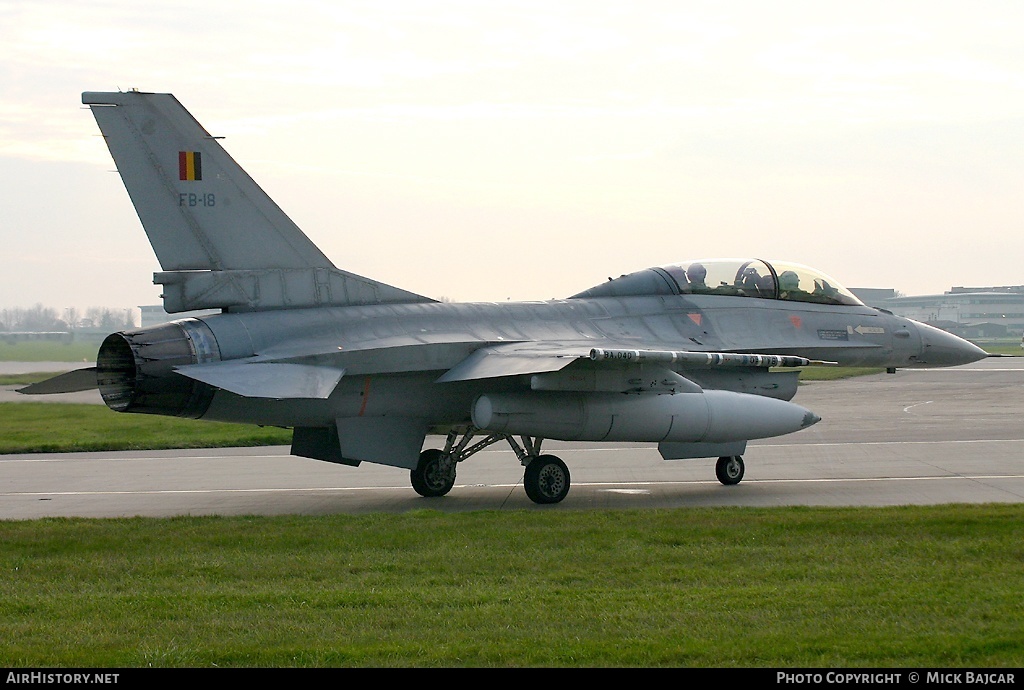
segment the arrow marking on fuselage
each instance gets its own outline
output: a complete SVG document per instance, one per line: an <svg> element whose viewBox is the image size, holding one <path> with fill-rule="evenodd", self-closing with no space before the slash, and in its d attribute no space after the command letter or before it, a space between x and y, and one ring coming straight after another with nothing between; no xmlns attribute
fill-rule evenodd
<svg viewBox="0 0 1024 690"><path fill-rule="evenodd" d="M855 332L861 335L868 334L885 334L885 329L880 327L872 327L859 325L855 327L851 326L847 326L848 332L851 334Z"/></svg>

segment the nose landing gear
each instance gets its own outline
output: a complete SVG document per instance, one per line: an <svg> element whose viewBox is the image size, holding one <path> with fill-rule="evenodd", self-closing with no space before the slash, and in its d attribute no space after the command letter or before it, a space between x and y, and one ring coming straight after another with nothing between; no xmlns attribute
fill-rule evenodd
<svg viewBox="0 0 1024 690"><path fill-rule="evenodd" d="M724 485L733 485L737 484L742 480L745 469L743 460L741 456L728 456L719 458L716 464L716 475L719 481Z"/></svg>

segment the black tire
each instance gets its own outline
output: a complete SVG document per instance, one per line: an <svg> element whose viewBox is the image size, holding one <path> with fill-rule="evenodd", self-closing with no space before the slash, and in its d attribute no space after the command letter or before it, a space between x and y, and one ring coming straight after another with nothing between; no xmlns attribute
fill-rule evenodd
<svg viewBox="0 0 1024 690"><path fill-rule="evenodd" d="M427 449L420 454L416 469L410 471L410 477L412 486L417 493L424 497L438 497L446 495L454 485L456 477L456 468L453 464L446 475L440 463L444 456L443 451L436 449Z"/></svg>
<svg viewBox="0 0 1024 690"><path fill-rule="evenodd" d="M719 481L724 485L734 485L739 483L743 478L745 469L743 460L741 456L727 456L719 458L716 464L716 475Z"/></svg>
<svg viewBox="0 0 1024 690"><path fill-rule="evenodd" d="M551 504L559 502L564 499L570 489L570 476L568 468L559 457L551 455L540 455L532 460L526 467L524 475L524 487L529 498L534 502L540 504Z"/></svg>

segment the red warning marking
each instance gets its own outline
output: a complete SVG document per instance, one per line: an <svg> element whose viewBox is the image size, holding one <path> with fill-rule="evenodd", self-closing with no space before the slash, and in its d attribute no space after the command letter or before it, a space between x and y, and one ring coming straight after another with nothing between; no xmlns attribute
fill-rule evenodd
<svg viewBox="0 0 1024 690"><path fill-rule="evenodd" d="M370 387L371 377L367 376L365 379L364 384L362 395L363 400L362 401L358 416L363 416L367 406L368 402Z"/></svg>

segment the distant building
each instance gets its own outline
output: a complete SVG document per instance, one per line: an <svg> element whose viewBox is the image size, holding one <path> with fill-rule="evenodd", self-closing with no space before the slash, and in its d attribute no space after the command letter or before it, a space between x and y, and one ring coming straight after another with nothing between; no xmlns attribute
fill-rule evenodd
<svg viewBox="0 0 1024 690"><path fill-rule="evenodd" d="M867 304L938 327L966 338L997 338L1024 334L1024 286L978 287L965 287L959 286L937 295L905 296L884 296L884 291L869 289L855 289L851 291Z"/></svg>

